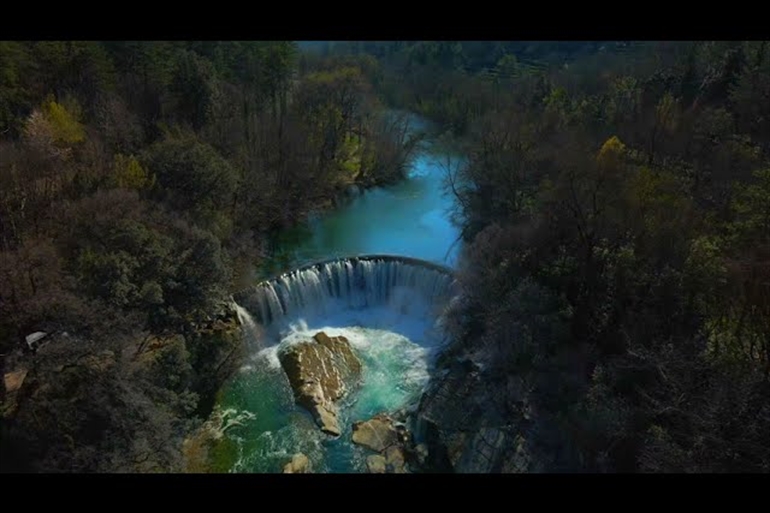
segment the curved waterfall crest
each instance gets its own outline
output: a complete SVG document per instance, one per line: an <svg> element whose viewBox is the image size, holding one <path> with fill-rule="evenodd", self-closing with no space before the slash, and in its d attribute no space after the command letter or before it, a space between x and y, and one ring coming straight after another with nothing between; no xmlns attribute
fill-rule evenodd
<svg viewBox="0 0 770 513"><path fill-rule="evenodd" d="M438 314L456 292L456 281L450 268L429 261L395 255L362 255L358 256L321 261L298 268L265 281L233 295L234 302L248 311L257 323L266 326L298 314L317 313L340 308L364 308L386 305L402 309L416 300L423 304L432 305Z"/></svg>

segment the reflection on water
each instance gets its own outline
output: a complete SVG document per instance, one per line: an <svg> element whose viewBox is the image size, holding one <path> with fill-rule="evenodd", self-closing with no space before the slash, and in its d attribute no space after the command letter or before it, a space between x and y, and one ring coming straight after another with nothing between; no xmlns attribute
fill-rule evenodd
<svg viewBox="0 0 770 513"><path fill-rule="evenodd" d="M364 254L397 254L428 260L439 264L453 266L456 262L460 244L456 243L460 230L449 220L456 201L444 186L446 171L436 155L424 153L415 158L409 178L393 186L371 189L336 209L295 228L284 231L274 243L275 254L265 267L259 278L265 278L293 268L324 259Z"/></svg>

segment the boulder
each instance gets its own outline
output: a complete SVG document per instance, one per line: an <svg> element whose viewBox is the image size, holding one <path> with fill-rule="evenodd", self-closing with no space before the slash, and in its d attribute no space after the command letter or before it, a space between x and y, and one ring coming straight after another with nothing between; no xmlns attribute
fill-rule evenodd
<svg viewBox="0 0 770 513"><path fill-rule="evenodd" d="M279 355L279 359L291 386L297 403L307 409L324 432L338 437L341 433L337 415L337 407L335 403L345 395L349 389L357 383L361 372L361 363L352 350L346 337L330 337L323 332L319 332L309 341L294 345Z"/></svg>
<svg viewBox="0 0 770 513"><path fill-rule="evenodd" d="M395 421L393 417L385 413L381 413L364 422L358 422L353 425L352 441L357 444L379 453L368 457L367 462L370 472L389 473L408 473L406 465L408 456L413 461L414 447L410 431L401 423Z"/></svg>
<svg viewBox="0 0 770 513"><path fill-rule="evenodd" d="M403 449L400 447L395 445L391 445L384 451L387 470L392 473L406 473L405 464L405 459Z"/></svg>
<svg viewBox="0 0 770 513"><path fill-rule="evenodd" d="M14 416L17 412L19 404L18 403L20 394L20 390L28 374L28 369L20 369L13 372L5 373L3 377L4 384L0 385L3 389L0 395L0 418L9 418Z"/></svg>
<svg viewBox="0 0 770 513"><path fill-rule="evenodd" d="M390 417L384 414L379 414L368 421L362 422L356 422L353 426L352 441L357 444L368 448L377 452L381 452L393 445L396 445L400 443L399 433L394 426Z"/></svg>
<svg viewBox="0 0 770 513"><path fill-rule="evenodd" d="M344 336L330 337L324 332L317 332L313 338L317 343L331 351L337 361L338 366L343 372L343 378L347 378L360 375L361 369L361 365L360 361L354 353L349 342Z"/></svg>
<svg viewBox="0 0 770 513"><path fill-rule="evenodd" d="M11 393L17 391L22 385L28 373L28 369L21 369L16 371L7 373L4 376L4 384L6 392L10 394Z"/></svg>
<svg viewBox="0 0 770 513"><path fill-rule="evenodd" d="M318 406L313 413L317 423L323 432L336 437L341 435L341 430L338 419L336 406Z"/></svg>
<svg viewBox="0 0 770 513"><path fill-rule="evenodd" d="M386 473L386 458L381 455L377 454L375 455L371 455L367 457L367 467L370 473L374 473L381 474Z"/></svg>
<svg viewBox="0 0 770 513"><path fill-rule="evenodd" d="M426 444L420 442L415 448L415 454L418 465L425 466L428 456L428 448Z"/></svg>
<svg viewBox="0 0 770 513"><path fill-rule="evenodd" d="M302 453L298 453L293 455L291 461L286 464L283 469L283 473L309 473L309 460L306 455Z"/></svg>

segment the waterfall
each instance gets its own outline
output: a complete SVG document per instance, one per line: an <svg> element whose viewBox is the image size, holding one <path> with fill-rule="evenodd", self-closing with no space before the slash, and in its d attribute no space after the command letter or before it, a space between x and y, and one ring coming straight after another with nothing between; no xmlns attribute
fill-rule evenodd
<svg viewBox="0 0 770 513"><path fill-rule="evenodd" d="M435 307L437 315L453 296L455 281L450 270L432 263L411 258L391 256L363 256L323 262L304 267L263 282L252 288L235 295L237 302L255 318L249 317L247 322L268 326L286 317L327 313L342 308L359 309L386 305L403 311L417 302ZM242 312L239 306L239 319Z"/></svg>
<svg viewBox="0 0 770 513"><path fill-rule="evenodd" d="M252 349L260 348L261 330L251 315L246 309L234 302L234 306L237 314L237 317L242 327L244 336L248 345Z"/></svg>

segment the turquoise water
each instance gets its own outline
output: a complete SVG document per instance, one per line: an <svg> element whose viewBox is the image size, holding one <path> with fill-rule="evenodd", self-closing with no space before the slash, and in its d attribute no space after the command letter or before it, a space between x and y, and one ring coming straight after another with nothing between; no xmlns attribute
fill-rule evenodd
<svg viewBox="0 0 770 513"><path fill-rule="evenodd" d="M364 472L366 451L350 442L352 422L369 419L378 412L396 410L417 399L428 378L428 364L432 352L404 335L388 329L377 329L358 326L346 327L317 325L312 327L303 326L281 341L281 346L305 340L321 330L332 336L346 336L363 363L360 387L350 392L340 405L340 424L343 430L342 435L336 439L322 433L305 410L295 405L288 381L278 362L276 345L254 356L228 388L221 402L222 407L250 413L251 418L238 427L228 430L227 435L237 442L240 456L231 469L236 472L279 472L294 452L302 452L308 456L315 472Z"/></svg>
<svg viewBox="0 0 770 513"><path fill-rule="evenodd" d="M395 311L384 308L340 311L325 318L308 320L299 316L289 330L283 332L264 349L254 352L238 374L222 391L218 407L242 414L242 425L228 429L225 436L237 446L236 457L223 465L235 472L279 472L294 453L301 452L309 457L314 472L365 472L366 450L351 443L352 422L368 419L376 413L403 408L417 399L428 379L431 362L440 345L441 337L425 307ZM262 271L263 278L315 261L362 254L395 254L418 258L449 266L455 265L459 249L457 229L449 219L455 200L445 189L446 155L438 153L426 145L413 161L407 179L393 186L369 190L334 210L310 220L307 225L284 233L275 252L277 256ZM305 410L295 405L288 381L279 364L277 355L280 348L309 338L318 331L347 337L363 364L361 387L349 393L340 406L341 437L335 439L322 433ZM456 165L459 159L453 158L449 165Z"/></svg>
<svg viewBox="0 0 770 513"><path fill-rule="evenodd" d="M406 180L392 186L368 190L339 208L309 220L308 224L283 233L278 243L273 260L263 269L263 278L319 260L363 254L396 254L418 258L444 265L453 266L457 260L459 229L449 220L455 204L453 196L445 190L446 156L426 149L415 157ZM455 168L459 160L455 157L447 164Z"/></svg>

